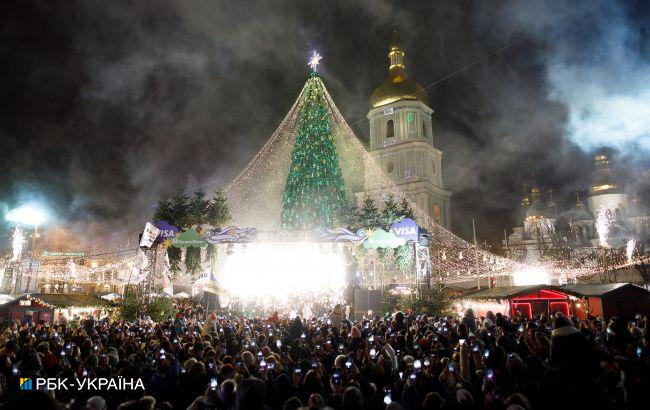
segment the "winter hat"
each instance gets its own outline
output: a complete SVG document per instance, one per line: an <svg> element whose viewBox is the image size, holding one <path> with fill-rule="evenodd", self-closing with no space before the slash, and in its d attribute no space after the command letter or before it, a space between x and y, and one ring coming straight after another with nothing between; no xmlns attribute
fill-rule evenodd
<svg viewBox="0 0 650 410"><path fill-rule="evenodd" d="M483 328L487 330L488 329L494 326L493 322L489 318L485 318L483 322Z"/></svg>
<svg viewBox="0 0 650 410"><path fill-rule="evenodd" d="M564 316L558 316L553 322L553 329L556 329L567 326L572 326L572 325L571 321Z"/></svg>
<svg viewBox="0 0 650 410"><path fill-rule="evenodd" d="M283 406L283 410L296 410L302 407L302 403L300 399L298 397L294 396L286 400Z"/></svg>
<svg viewBox="0 0 650 410"><path fill-rule="evenodd" d="M42 363L44 367L49 368L55 367L58 361L57 358L54 354L49 354L44 356L41 360Z"/></svg>
<svg viewBox="0 0 650 410"><path fill-rule="evenodd" d="M467 390L465 389L459 389L456 393L456 399L459 405L464 408L473 408L473 397L471 393Z"/></svg>
<svg viewBox="0 0 650 410"><path fill-rule="evenodd" d="M403 361L408 365L413 364L414 360L413 356L409 355L405 355L403 358Z"/></svg>
<svg viewBox="0 0 650 410"><path fill-rule="evenodd" d="M91 410L102 410L106 409L106 400L99 396L92 396L87 400L86 404L86 408L90 409Z"/></svg>
<svg viewBox="0 0 650 410"><path fill-rule="evenodd" d="M191 358L185 361L183 366L186 372L189 372L192 367L198 361L194 358Z"/></svg>
<svg viewBox="0 0 650 410"><path fill-rule="evenodd" d="M344 364L347 359L347 356L343 355L338 355L335 360L334 363L334 367L341 368Z"/></svg>

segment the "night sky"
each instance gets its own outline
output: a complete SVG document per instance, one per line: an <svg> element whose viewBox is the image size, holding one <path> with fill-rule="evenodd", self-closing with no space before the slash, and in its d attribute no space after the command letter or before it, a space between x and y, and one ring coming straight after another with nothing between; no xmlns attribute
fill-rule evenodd
<svg viewBox="0 0 650 410"><path fill-rule="evenodd" d="M617 161L616 171L627 188L648 195L648 179L641 176L650 166L650 2L576 1L336 1L107 1L69 0L57 2L17 0L0 3L0 190L0 206L3 211L30 200L45 203L53 216L44 239L49 247L73 247L88 243L113 243L141 229L157 201L185 186L226 185L245 165L280 123L308 76L307 57L315 48L324 56L320 70L332 96L360 139L368 138L367 114L370 94L387 76L387 52L392 24L398 23L408 74L422 85L430 84L505 46L510 46L430 87L435 139L444 153L445 186L452 192L452 221L454 232L471 239L471 218L476 219L479 240L498 240L513 223L523 184L533 177L541 185L552 187L561 206L574 203L576 190L586 191L593 175L593 151L607 145L615 150ZM2 230L5 246L9 234L6 225Z"/></svg>

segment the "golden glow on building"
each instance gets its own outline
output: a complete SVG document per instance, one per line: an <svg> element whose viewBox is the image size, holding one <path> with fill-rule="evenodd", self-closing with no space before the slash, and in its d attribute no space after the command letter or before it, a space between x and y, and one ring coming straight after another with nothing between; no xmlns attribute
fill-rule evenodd
<svg viewBox="0 0 650 410"><path fill-rule="evenodd" d="M389 59L389 75L386 81L376 88L370 98L372 107L374 108L402 100L413 100L420 101L429 106L429 98L424 88L414 81L407 78L404 72L404 59L405 53L400 47L397 41L397 33L395 28L393 34L393 38L388 55Z"/></svg>
<svg viewBox="0 0 650 410"><path fill-rule="evenodd" d="M613 190L618 188L619 187L615 184L603 184L601 185L593 186L592 189L593 192L598 192L608 190Z"/></svg>

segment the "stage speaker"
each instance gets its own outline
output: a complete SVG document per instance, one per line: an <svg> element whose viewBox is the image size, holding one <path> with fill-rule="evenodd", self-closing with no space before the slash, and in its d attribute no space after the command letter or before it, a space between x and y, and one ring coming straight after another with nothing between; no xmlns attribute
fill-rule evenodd
<svg viewBox="0 0 650 410"><path fill-rule="evenodd" d="M382 315L382 294L381 290L355 289L354 306L354 320L360 320L367 314L369 310L373 310L373 315Z"/></svg>

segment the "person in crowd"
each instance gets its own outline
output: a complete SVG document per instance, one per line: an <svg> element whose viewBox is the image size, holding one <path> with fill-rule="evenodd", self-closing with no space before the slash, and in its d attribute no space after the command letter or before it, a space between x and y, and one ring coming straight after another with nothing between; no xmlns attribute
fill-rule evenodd
<svg viewBox="0 0 650 410"><path fill-rule="evenodd" d="M174 312L159 322L145 316L134 320L86 317L54 323L10 322L0 330L0 400L2 409L59 408L99 410L104 409L303 409L366 410L374 409L409 410L432 409L532 409L555 408L625 409L646 408L650 381L650 336L647 331L647 318L637 314L634 320L567 317L561 314L510 317L500 313L477 314L470 310L455 316L398 312L385 316L368 316L359 321L335 320L335 310L319 317L287 317L277 310L257 318L225 313L207 315L201 305L190 300L175 301ZM20 391L19 379L36 377L75 378L127 378L142 381L142 388L95 391Z"/></svg>
<svg viewBox="0 0 650 410"><path fill-rule="evenodd" d="M462 324L464 324L468 330L473 332L476 331L476 319L474 316L473 310L471 308L467 309L464 316L462 320Z"/></svg>

